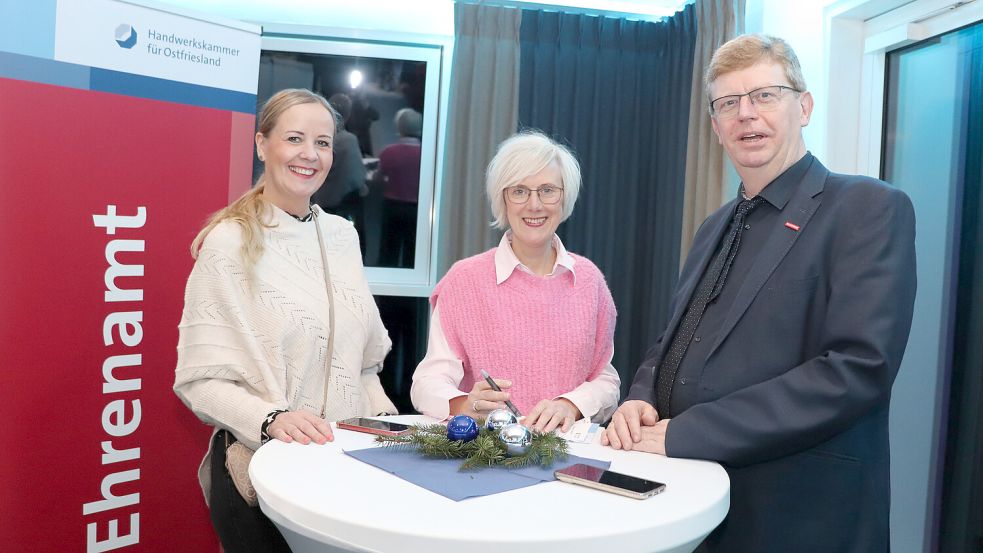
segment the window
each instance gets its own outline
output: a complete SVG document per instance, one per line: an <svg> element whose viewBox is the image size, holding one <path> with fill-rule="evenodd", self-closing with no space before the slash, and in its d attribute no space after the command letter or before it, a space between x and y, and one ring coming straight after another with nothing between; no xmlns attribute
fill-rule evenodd
<svg viewBox="0 0 983 553"><path fill-rule="evenodd" d="M358 39L312 36L292 27L264 27L257 101L261 102L280 89L292 87L312 88L336 104L349 106L344 131L352 140L336 139L335 161L325 183L313 199L327 211L349 219L359 231L366 274L374 294L401 296L429 296L432 284L434 218L439 166L438 114L441 96L441 67L446 48L440 43L393 43L398 37L387 35L387 42ZM350 144L344 153L339 149L343 143Z"/></svg>

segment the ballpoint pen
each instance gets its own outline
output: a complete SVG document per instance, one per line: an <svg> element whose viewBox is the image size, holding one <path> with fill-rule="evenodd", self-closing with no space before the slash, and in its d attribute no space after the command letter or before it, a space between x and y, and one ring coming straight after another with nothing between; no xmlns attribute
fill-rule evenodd
<svg viewBox="0 0 983 553"><path fill-rule="evenodd" d="M480 371L483 377L493 390L500 392L502 391L500 387L495 383L494 379L490 376L488 372L482 369ZM508 408L517 418L521 417L521 413L510 400L505 400L505 403Z"/></svg>

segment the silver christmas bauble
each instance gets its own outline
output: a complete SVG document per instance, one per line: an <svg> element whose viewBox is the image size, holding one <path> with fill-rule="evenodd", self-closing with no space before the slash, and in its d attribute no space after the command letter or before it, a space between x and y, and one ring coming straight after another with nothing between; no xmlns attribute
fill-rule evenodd
<svg viewBox="0 0 983 553"><path fill-rule="evenodd" d="M493 431L498 431L507 425L516 423L517 419L511 411L504 409L497 409L489 413L485 421L486 428Z"/></svg>
<svg viewBox="0 0 983 553"><path fill-rule="evenodd" d="M499 431L499 438L506 448L507 455L511 457L523 455L527 453L532 443L532 436L529 429L517 423L513 423L505 426Z"/></svg>

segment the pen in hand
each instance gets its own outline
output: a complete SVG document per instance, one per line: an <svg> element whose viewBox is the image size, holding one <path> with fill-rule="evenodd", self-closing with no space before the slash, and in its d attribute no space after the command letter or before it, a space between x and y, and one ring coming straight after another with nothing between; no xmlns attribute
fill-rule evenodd
<svg viewBox="0 0 983 553"><path fill-rule="evenodd" d="M483 377L493 390L500 392L502 391L500 387L496 384L493 378L483 368L480 371ZM511 401L507 399L505 403L508 408L518 419L522 416L519 411Z"/></svg>

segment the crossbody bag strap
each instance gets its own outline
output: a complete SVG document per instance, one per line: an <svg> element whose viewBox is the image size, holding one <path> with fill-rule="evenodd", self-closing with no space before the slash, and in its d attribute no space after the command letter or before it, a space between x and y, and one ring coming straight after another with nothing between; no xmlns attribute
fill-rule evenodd
<svg viewBox="0 0 983 553"><path fill-rule="evenodd" d="M329 306L329 333L326 357L326 366L323 401L320 415L323 419L325 415L328 398L328 392L332 366L334 340L335 336L335 317L334 296L331 283L328 260L326 253L324 240L318 218L319 208L313 205L311 209L313 215L322 263L323 272L325 287L327 293Z"/></svg>

